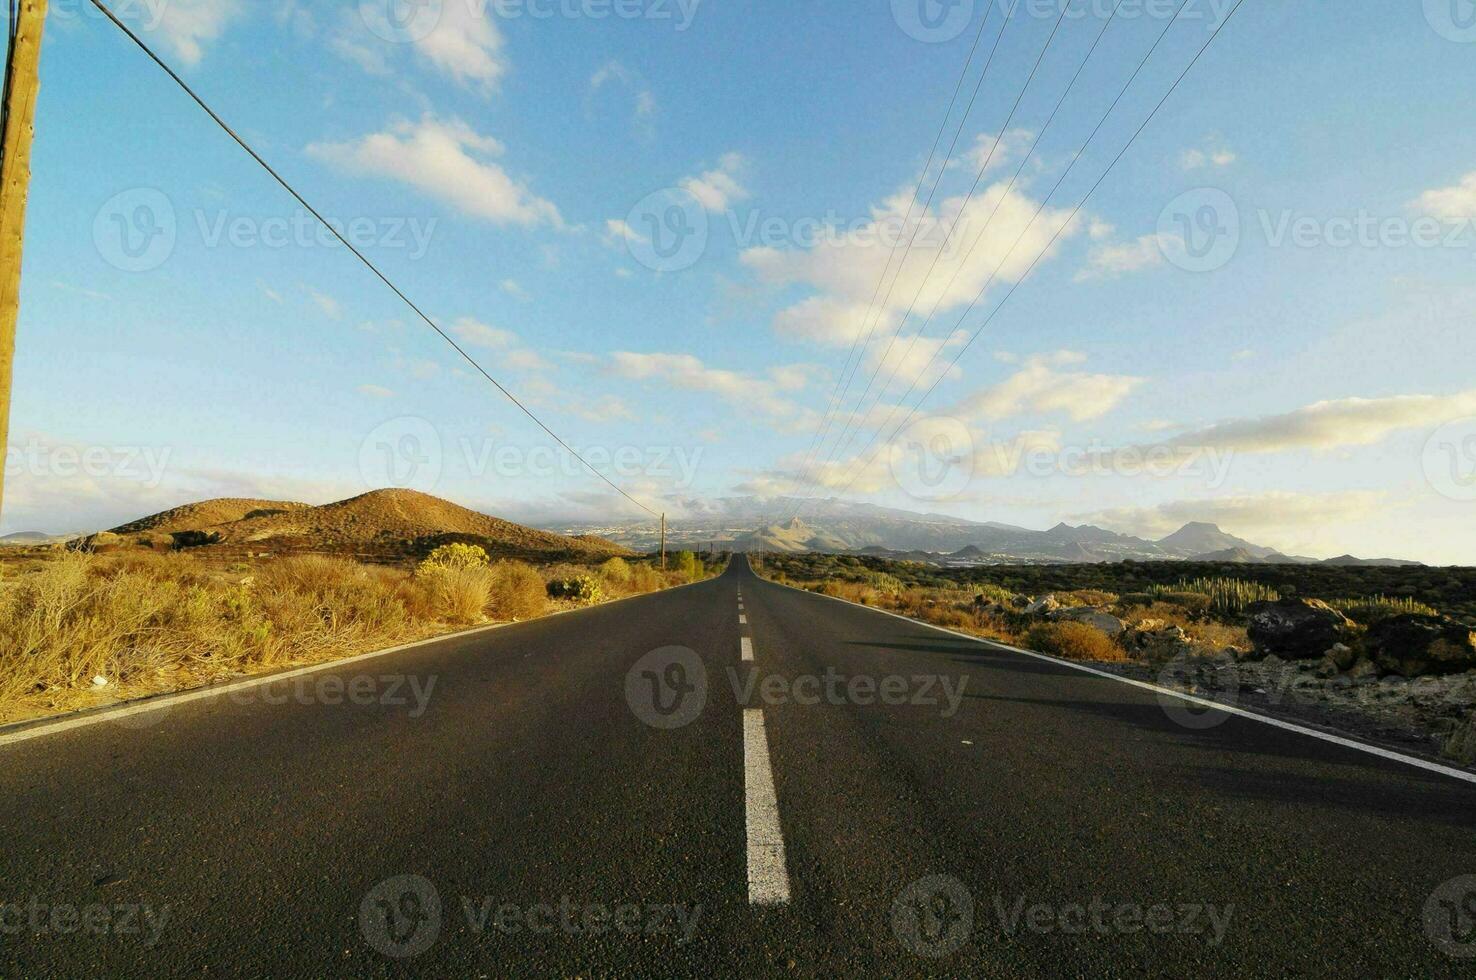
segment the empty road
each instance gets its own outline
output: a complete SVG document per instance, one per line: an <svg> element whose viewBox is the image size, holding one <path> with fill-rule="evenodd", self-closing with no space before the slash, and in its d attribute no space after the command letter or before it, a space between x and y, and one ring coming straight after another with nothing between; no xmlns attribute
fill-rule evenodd
<svg viewBox="0 0 1476 980"><path fill-rule="evenodd" d="M211 697L0 746L0 976L540 976L915 975L980 976L1471 975L1476 958L1476 821L1476 785L1241 717L1210 717L1146 690L759 580L741 557L719 579L531 623L470 634Z"/></svg>

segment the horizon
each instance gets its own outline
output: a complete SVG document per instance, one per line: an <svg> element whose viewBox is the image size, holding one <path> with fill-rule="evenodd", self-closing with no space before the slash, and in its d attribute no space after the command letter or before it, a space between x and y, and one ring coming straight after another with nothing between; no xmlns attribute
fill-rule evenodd
<svg viewBox="0 0 1476 980"><path fill-rule="evenodd" d="M995 521L956 518L979 526L1002 525L1033 533L1044 533L1062 528L1076 530L1091 528L1155 543L1159 543L1192 527L1200 526L1243 540L1256 547L1269 547L1282 556L1315 558L1322 561L1339 558L1411 560L1395 555L1362 555L1347 551L1326 555L1297 555L1264 543L1250 540L1234 530L1213 522L1189 521L1166 534L1156 537L1145 537L1098 524L1057 522L1044 529ZM630 528L653 522L632 520L606 522L552 517L525 520L513 515L495 513L449 498L439 498L485 515L512 521L534 529L557 532L564 530L587 530L597 528ZM223 498L203 498L183 501L157 510L135 515L104 527L81 527L58 532L34 527L5 531L0 538L26 534L41 534L52 540L78 537L160 515L173 510L214 501ZM315 501L268 498L245 498L267 503L295 503L314 507L325 506L359 497L408 489L395 487L382 487L346 497ZM755 518L758 522L751 530L772 526L788 526L797 521L809 527L822 526L826 521L845 518L828 518L823 515L812 515L808 521L798 516L780 521L772 521L767 517ZM785 506L795 498L784 496L745 495L736 497L717 498L712 502L731 501L748 501ZM946 515L907 511L896 508L880 508L887 511L920 518ZM839 498L817 498L817 504L856 504ZM966 541L957 548L932 553L943 555L975 545ZM1440 565L1421 563L1435 567L1471 567L1458 563ZM679 530L679 524L671 522L668 530ZM700 520L714 520L712 516L702 516ZM924 552L929 549L910 549Z"/></svg>
<svg viewBox="0 0 1476 980"><path fill-rule="evenodd" d="M119 14L427 310L432 318L609 478L655 511L736 494L813 494L1025 527L1091 524L1154 540L1198 520L1289 554L1395 556L1437 565L1476 563L1476 392L1465 368L1476 359L1470 260L1476 241L1476 131L1454 124L1449 94L1476 83L1469 47L1415 4L1396 10L1245 6L1071 222L1070 211L1218 23L1215 3L1167 26L1157 16L1014 19L971 112L943 113L971 49L972 31L930 33L886 5L672 5L669 19L524 18L499 6L448 0L437 23L412 35L325 1L182 0L160 11ZM228 496L324 500L400 483L526 523L623 521L636 513L456 358L106 23L84 6L53 5L36 116L29 227L1 534L41 527L106 527L188 500ZM1096 142L1076 151L1160 29L1165 39ZM946 166L925 167L934 135L958 135ZM1084 74L1052 117L1076 63ZM882 291L893 253L905 273ZM980 256L959 253L977 227ZM1358 126L1332 126L1356 105ZM819 49L832 70L810 72Z"/></svg>

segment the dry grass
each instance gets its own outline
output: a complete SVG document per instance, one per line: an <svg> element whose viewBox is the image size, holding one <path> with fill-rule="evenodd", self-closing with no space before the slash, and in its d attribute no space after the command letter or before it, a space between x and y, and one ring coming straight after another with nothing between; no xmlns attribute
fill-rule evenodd
<svg viewBox="0 0 1476 980"><path fill-rule="evenodd" d="M538 617L546 612L548 603L544 579L537 570L521 562L501 561L491 567L491 598L488 608L488 614L500 621L520 621Z"/></svg>
<svg viewBox="0 0 1476 980"><path fill-rule="evenodd" d="M1030 628L1025 638L1026 645L1033 650L1071 660L1110 661L1123 661L1127 659L1126 651L1103 632L1084 624L1071 622L1040 623Z"/></svg>
<svg viewBox="0 0 1476 980"><path fill-rule="evenodd" d="M1249 649L1250 643L1245 627L1202 618L1192 614L1181 605L1170 602L1156 602L1150 605L1132 608L1123 612L1121 618L1129 627L1136 627L1146 622L1157 621L1165 626L1180 626L1195 644L1209 649L1220 650L1230 647Z"/></svg>
<svg viewBox="0 0 1476 980"><path fill-rule="evenodd" d="M404 570L321 556L286 557L221 570L186 553L132 551L113 555L68 553L23 567L10 566L0 583L0 721L105 703L125 697L176 689L295 664L328 661L490 620L502 622L532 619L548 611L544 573L523 562L504 561L485 567L443 568L412 574ZM633 561L622 594L652 591L685 581L676 573L665 573ZM570 566L581 575L595 574L589 567ZM107 678L106 686L93 687L94 677Z"/></svg>

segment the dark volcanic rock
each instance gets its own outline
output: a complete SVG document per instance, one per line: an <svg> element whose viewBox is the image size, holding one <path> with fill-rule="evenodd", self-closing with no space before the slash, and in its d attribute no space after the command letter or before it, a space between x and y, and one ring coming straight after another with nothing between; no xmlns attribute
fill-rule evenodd
<svg viewBox="0 0 1476 980"><path fill-rule="evenodd" d="M1338 643L1349 644L1355 632L1356 626L1339 612L1317 599L1287 598L1272 602L1259 602L1251 606L1248 635L1260 655L1274 654L1287 659L1319 659Z"/></svg>
<svg viewBox="0 0 1476 980"><path fill-rule="evenodd" d="M1441 617L1407 614L1386 619L1371 626L1364 640L1364 651L1381 669L1408 677L1457 673L1476 668L1476 635L1466 626Z"/></svg>

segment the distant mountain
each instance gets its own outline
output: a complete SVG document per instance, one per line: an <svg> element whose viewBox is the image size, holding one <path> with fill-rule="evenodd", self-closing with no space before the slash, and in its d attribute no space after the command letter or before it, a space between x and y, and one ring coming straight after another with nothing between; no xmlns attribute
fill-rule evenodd
<svg viewBox="0 0 1476 980"><path fill-rule="evenodd" d="M567 537L527 527L469 509L444 499L411 490L390 488L319 506L287 501L222 498L187 504L76 540L75 546L92 551L134 547L215 547L268 550L274 553L320 552L401 558L449 541L472 541L496 556L604 556L626 553L623 547L594 536Z"/></svg>
<svg viewBox="0 0 1476 980"><path fill-rule="evenodd" d="M685 512L668 523L668 547L754 551L815 551L867 554L953 566L1014 563L1086 563L1181 560L1234 563L1316 563L1315 559L1293 557L1229 534L1212 523L1192 522L1157 542L1091 525L1073 526L1062 522L1044 532L1001 522L978 522L934 513L921 513L833 499L805 501L787 497L738 497L679 502ZM650 550L659 543L655 524L645 521L611 525L567 524L557 528L564 534L593 533L638 550Z"/></svg>
<svg viewBox="0 0 1476 980"><path fill-rule="evenodd" d="M1243 564L1264 564L1273 563L1272 559L1259 557L1244 548L1237 547L1200 555L1192 556L1189 560L1200 562L1217 562Z"/></svg>
<svg viewBox="0 0 1476 980"><path fill-rule="evenodd" d="M1424 563L1413 561L1394 559L1362 559L1349 555L1345 555L1325 560L1324 564L1346 566L1385 567L1422 567Z"/></svg>
<svg viewBox="0 0 1476 980"><path fill-rule="evenodd" d="M727 545L730 550L746 552L757 551L792 552L814 551L821 552L831 552L852 550L840 539L811 528L797 517L784 524L774 524L738 537Z"/></svg>
<svg viewBox="0 0 1476 980"><path fill-rule="evenodd" d="M44 532L34 531L24 531L0 536L0 545L25 546L44 544L53 540L54 536Z"/></svg>
<svg viewBox="0 0 1476 980"><path fill-rule="evenodd" d="M1184 557L1242 550L1252 557L1262 559L1278 554L1274 549L1260 546L1222 531L1217 525L1200 522L1191 522L1172 534L1158 541L1158 546L1172 556Z"/></svg>

